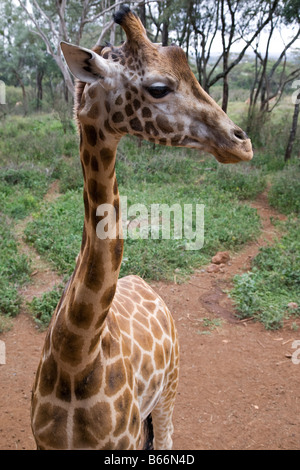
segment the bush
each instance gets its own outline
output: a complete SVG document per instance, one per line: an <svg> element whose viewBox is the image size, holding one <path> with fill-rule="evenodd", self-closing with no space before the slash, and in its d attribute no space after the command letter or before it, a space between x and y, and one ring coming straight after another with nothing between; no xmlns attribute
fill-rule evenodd
<svg viewBox="0 0 300 470"><path fill-rule="evenodd" d="M50 291L45 293L40 297L34 297L32 301L27 304L29 308L32 313L36 323L43 329L49 325L51 318L62 295L64 288L63 284L55 287Z"/></svg>

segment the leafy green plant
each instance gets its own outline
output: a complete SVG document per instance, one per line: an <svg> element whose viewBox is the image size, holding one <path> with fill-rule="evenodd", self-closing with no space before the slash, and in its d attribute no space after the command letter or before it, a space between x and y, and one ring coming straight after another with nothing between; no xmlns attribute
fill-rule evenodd
<svg viewBox="0 0 300 470"><path fill-rule="evenodd" d="M48 326L54 311L62 295L64 288L64 284L56 286L50 291L43 293L41 297L34 297L32 301L27 304L36 322L42 330Z"/></svg>
<svg viewBox="0 0 300 470"><path fill-rule="evenodd" d="M300 315L300 307L292 310L287 307L291 301L300 306L300 244L299 219L291 219L283 224L283 228L286 232L280 240L273 245L261 249L259 253L253 262L253 266L250 272L239 275L234 278L234 287L230 294L236 304L237 314L240 318L246 318L253 317L261 322L269 329L281 328L285 319L289 318L291 314Z"/></svg>

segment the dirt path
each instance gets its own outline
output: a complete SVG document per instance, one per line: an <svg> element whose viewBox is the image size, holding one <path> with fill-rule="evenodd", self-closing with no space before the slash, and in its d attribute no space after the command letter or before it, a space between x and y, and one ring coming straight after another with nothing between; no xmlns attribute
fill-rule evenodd
<svg viewBox="0 0 300 470"><path fill-rule="evenodd" d="M281 331L267 332L261 324L236 321L233 307L224 290L228 289L233 275L248 270L252 258L256 255L260 247L272 239L276 233L270 218L279 215L268 207L266 194L262 194L252 205L259 211L263 225L262 235L257 241L248 245L231 259L219 273L209 273L207 269L196 272L186 284L152 283L159 294L163 297L173 313L177 325L181 348L181 372L179 389L174 418L174 448L184 450L209 449L300 449L300 365L293 364L291 357L293 340L300 340L300 333L291 329L288 323ZM0 335L6 346L6 364L0 366L0 449L35 449L30 427L30 393L45 334L38 331L28 314L24 311L15 319L13 328L7 333ZM29 297L45 287L50 272L37 269L34 283L25 294Z"/></svg>

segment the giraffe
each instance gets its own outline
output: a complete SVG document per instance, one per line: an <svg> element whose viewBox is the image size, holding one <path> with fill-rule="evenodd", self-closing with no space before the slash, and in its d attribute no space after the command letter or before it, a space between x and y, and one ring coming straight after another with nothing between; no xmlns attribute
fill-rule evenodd
<svg viewBox="0 0 300 470"><path fill-rule="evenodd" d="M119 193L115 170L116 151L120 139L128 133L158 144L203 149L212 153L222 163L234 163L252 158L251 142L244 132L232 122L216 103L203 91L190 69L183 50L175 45L163 47L150 41L140 20L128 7L123 6L114 16L115 22L125 30L126 40L121 46L96 46L91 50L65 43L60 44L68 66L76 78L75 112L80 138L80 153L84 182L84 222L81 247L73 273L51 319L32 391L31 421L33 433L38 449L140 449L145 448L172 449L172 419L179 374L179 352L178 337L173 318L163 300L140 277L132 275L119 279L123 248ZM113 239L96 237L97 207L104 203L112 204L116 214L116 235Z"/></svg>

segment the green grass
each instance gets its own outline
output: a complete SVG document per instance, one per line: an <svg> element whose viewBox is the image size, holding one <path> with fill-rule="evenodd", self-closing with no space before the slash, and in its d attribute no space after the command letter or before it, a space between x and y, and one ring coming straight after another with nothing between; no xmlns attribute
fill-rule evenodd
<svg viewBox="0 0 300 470"><path fill-rule="evenodd" d="M120 186L120 194L127 197L128 209L134 204L142 203L147 209L147 213L151 214L151 203L171 205L179 203L183 213L184 204L204 204L205 225L204 240L204 247L200 250L185 250L189 239L154 240L150 236L146 239L133 239L130 235L125 242L124 256L121 271L122 276L132 273L137 274L147 279L172 279L176 271L178 279L191 273L193 269L207 262L212 255L221 248L235 250L259 234L260 222L255 210L246 205L239 203L238 199L229 192L218 190L211 185L205 186L194 184L188 188L184 185L171 184L162 186L158 184L143 182L138 189L130 189ZM75 260L80 248L83 220L82 191L70 191L63 195L51 204L44 205L41 211L35 214L33 221L29 223L25 231L27 241L33 244L39 253L46 257L60 273L64 273L70 275L75 265ZM194 229L196 229L196 217L194 213ZM226 223L229 217L232 223Z"/></svg>
<svg viewBox="0 0 300 470"><path fill-rule="evenodd" d="M266 137L251 163L222 166L212 156L200 155L196 151L158 146L145 142L140 147L137 138L129 137L122 139L118 149L116 168L120 194L128 197L128 206L138 203L143 203L149 212L152 203L172 205L204 204L204 247L200 250L186 251L187 239L155 240L149 238L145 240L128 238L125 242L124 256L121 268L121 276L132 273L141 275L145 279L174 279L175 273L177 281L183 280L197 268L208 262L213 254L220 250L237 250L260 233L260 222L256 212L246 202L255 198L266 186L266 181L271 179L270 203L285 213L299 211L299 193L298 174L295 167L281 171L285 167L282 154L274 152L276 137L274 123L268 123ZM30 215L31 219L25 230L27 242L33 244L41 256L48 260L60 274L70 275L75 265L75 260L80 248L84 212L82 196L83 179L78 153L78 138L74 125L67 126L53 114L42 114L25 118L10 116L0 128L0 198L2 217L3 254L0 263L1 275L0 282L7 289L2 297L1 311L7 316L16 314L20 307L19 286L28 281L29 266L28 261L18 253L12 222ZM30 303L30 308L40 325L47 323L61 292L60 286ZM61 196L53 202L43 203L43 197L54 179L58 179ZM241 125L243 120L243 109L237 101L231 107L232 117ZM254 277L256 286L258 273L266 274L261 266L253 266L253 273L243 280L248 287ZM9 272L15 266L25 276L18 279ZM287 110L274 116L278 124ZM281 141L287 126L279 132ZM6 248L10 242L13 248Z"/></svg>
<svg viewBox="0 0 300 470"><path fill-rule="evenodd" d="M33 214L33 220L29 222L25 230L26 241L33 244L38 252L53 264L53 268L64 274L71 274L75 266L75 260L78 254L80 247L83 224L83 201L82 192L70 191L60 197L54 203L44 204L39 212Z"/></svg>
<svg viewBox="0 0 300 470"><path fill-rule="evenodd" d="M178 278L185 276L198 266L208 262L210 256L220 249L237 249L258 234L260 226L256 211L238 201L242 199L254 197L258 191L263 189L264 182L262 177L250 167L224 169L211 157L199 157L198 153L181 149L171 149L146 143L139 148L136 139L128 137L122 140L118 153L116 170L118 178L120 194L128 197L128 206L139 203L145 204L149 214L151 204L180 204L183 210L183 204L205 204L205 242L202 250L188 251L184 248L189 240L162 240L142 239L134 240L130 238L126 239L121 275L132 273L138 274L147 279L172 279L175 271ZM71 168L73 158L61 161L57 170L62 190L65 194L52 204L44 205L41 210L33 214L33 220L27 227L25 232L28 242L32 243L39 252L49 260L60 273L71 274L80 246L83 221L82 181L81 170L78 163ZM224 184L225 179L232 184ZM227 224L228 216L232 223Z"/></svg>
<svg viewBox="0 0 300 470"><path fill-rule="evenodd" d="M74 124L66 134L60 121L50 114L42 115L43 114L24 118L15 116L7 119L0 127L0 154L1 166L5 167L18 166L30 163L48 170L51 174L57 163L63 155L70 156L78 156L78 139Z"/></svg>
<svg viewBox="0 0 300 470"><path fill-rule="evenodd" d="M13 219L21 219L29 215L32 211L37 210L49 186L51 179L45 171L31 167L23 167L19 167L2 169L0 176L0 202L2 212Z"/></svg>
<svg viewBox="0 0 300 470"><path fill-rule="evenodd" d="M268 200L271 206L275 207L276 209L285 214L289 214L293 213L300 214L300 169L299 165L291 165L279 173L275 175L272 182L272 186L269 192L268 196Z"/></svg>
<svg viewBox="0 0 300 470"><path fill-rule="evenodd" d="M266 177L261 171L249 164L238 164L240 165L226 166L218 165L216 175L212 174L210 177L211 184L216 184L218 189L236 196L240 200L250 200L255 199L256 196L266 188Z"/></svg>
<svg viewBox="0 0 300 470"><path fill-rule="evenodd" d="M7 217L0 213L0 289L1 293L0 300L0 332L4 330L8 326L10 318L17 315L20 310L22 300L19 291L20 287L30 280L30 262L25 255L18 254L18 245L14 235L14 225Z"/></svg>
<svg viewBox="0 0 300 470"><path fill-rule="evenodd" d="M234 299L239 317L244 318L253 317L263 323L267 329L277 329L281 327L286 319L290 318L291 314L300 316L300 308L291 311L288 307L289 302L295 302L299 307L300 303L300 241L299 218L297 219L291 219L282 225L283 230L286 232L280 240L273 245L261 249L259 253L253 262L252 270L234 278L234 288L229 295Z"/></svg>

